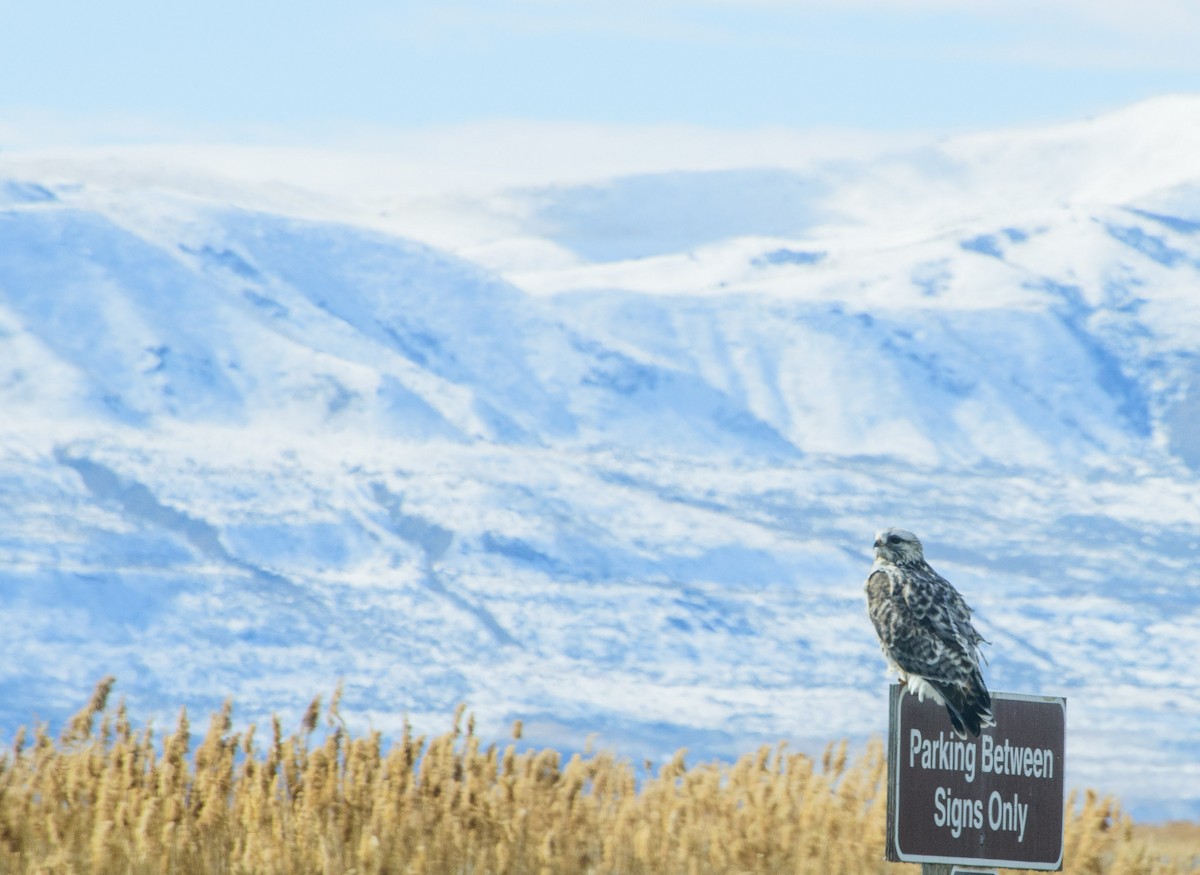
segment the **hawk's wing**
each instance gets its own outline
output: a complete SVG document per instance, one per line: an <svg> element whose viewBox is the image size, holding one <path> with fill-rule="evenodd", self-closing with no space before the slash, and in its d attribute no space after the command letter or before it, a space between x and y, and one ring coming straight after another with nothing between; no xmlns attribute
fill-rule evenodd
<svg viewBox="0 0 1200 875"><path fill-rule="evenodd" d="M898 570L880 568L872 572L867 583L868 610L886 655L903 671L933 680L945 676L947 649L958 643L951 628L947 625L945 612L935 588L927 581L910 574L900 575Z"/></svg>
<svg viewBox="0 0 1200 875"><path fill-rule="evenodd" d="M953 639L972 663L977 665L980 655L979 644L985 642L972 623L972 610L954 586L926 563L921 563L920 574L911 575L915 584L926 590L922 598L930 599L940 608L934 621L944 638Z"/></svg>

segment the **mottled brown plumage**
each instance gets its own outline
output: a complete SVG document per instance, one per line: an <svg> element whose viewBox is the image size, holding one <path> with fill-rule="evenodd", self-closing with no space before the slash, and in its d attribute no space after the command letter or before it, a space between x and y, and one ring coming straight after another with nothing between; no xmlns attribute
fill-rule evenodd
<svg viewBox="0 0 1200 875"><path fill-rule="evenodd" d="M919 539L907 530L892 528L879 533L875 542L875 560L866 583L867 608L890 669L896 671L909 690L923 700L927 694L946 707L954 730L964 738L967 732L978 736L983 726L995 726L990 697L981 673L979 646L984 640L971 623L971 610L957 590L926 563Z"/></svg>

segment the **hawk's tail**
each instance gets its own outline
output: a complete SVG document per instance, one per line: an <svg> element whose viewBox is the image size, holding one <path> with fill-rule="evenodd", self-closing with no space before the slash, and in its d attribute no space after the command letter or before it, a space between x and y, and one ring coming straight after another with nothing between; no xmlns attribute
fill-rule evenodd
<svg viewBox="0 0 1200 875"><path fill-rule="evenodd" d="M966 739L968 731L972 736L979 736L982 727L996 725L992 710L991 698L980 673L977 669L968 681L962 684L938 684L937 688L943 699L952 724L956 732L961 738Z"/></svg>

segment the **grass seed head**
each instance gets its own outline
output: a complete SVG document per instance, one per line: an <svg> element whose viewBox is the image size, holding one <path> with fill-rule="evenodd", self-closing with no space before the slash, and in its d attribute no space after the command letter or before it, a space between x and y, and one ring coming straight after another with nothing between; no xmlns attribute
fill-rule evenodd
<svg viewBox="0 0 1200 875"><path fill-rule="evenodd" d="M515 873L607 873L635 875L725 872L784 873L902 873L912 868L882 863L886 756L878 739L855 758L844 741L829 745L819 759L767 745L732 762L688 765L681 749L655 775L605 752L584 751L564 760L557 751L501 749L478 738L474 718L459 707L447 732L428 741L406 726L387 750L379 732L356 737L341 720L341 685L330 700L326 735L312 740L320 722L320 698L313 699L296 733L284 737L279 717L272 717L272 741L264 751L255 750L253 725L234 735L230 701L215 715L189 763L190 727L186 710L157 750L150 728L135 736L122 707L106 714L111 680L106 678L56 743L43 725L14 739L12 756L0 760L0 871L145 875L163 870L191 875L214 873ZM1066 873L1172 875L1197 871L1200 853L1160 852L1142 840L1116 801L1091 791L1071 797L1066 808ZM511 735L519 741L523 730L518 720Z"/></svg>

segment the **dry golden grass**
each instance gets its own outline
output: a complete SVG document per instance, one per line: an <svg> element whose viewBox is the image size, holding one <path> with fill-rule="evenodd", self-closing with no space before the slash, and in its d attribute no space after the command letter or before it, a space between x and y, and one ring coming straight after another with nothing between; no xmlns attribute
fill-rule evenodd
<svg viewBox="0 0 1200 875"><path fill-rule="evenodd" d="M1140 824L1133 826L1133 837L1148 847L1149 852L1157 858L1172 862L1183 871L1200 871L1200 824L1182 821L1173 821L1156 825Z"/></svg>
<svg viewBox="0 0 1200 875"><path fill-rule="evenodd" d="M657 773L636 781L633 767L605 752L562 760L558 753L484 745L460 706L448 733L429 740L406 733L385 751L378 732L356 737L342 729L337 692L325 710L314 700L297 732L285 736L277 718L261 741L255 725L234 734L229 704L212 717L203 740L192 751L187 713L156 742L150 729L135 731L123 707L106 707L113 681L108 677L56 741L43 728L18 736L11 752L0 758L0 871L8 873L379 873L785 873L856 873L918 872L918 867L883 863L885 758L880 742L848 761L846 744L831 745L820 760L767 746L730 764L685 765L683 751ZM1140 842L1112 800L1089 793L1068 806L1066 870L1077 873L1171 873L1192 871L1185 861ZM317 734L323 711L329 729Z"/></svg>

